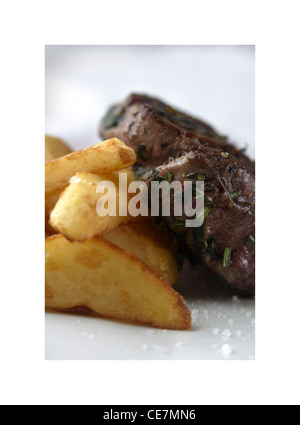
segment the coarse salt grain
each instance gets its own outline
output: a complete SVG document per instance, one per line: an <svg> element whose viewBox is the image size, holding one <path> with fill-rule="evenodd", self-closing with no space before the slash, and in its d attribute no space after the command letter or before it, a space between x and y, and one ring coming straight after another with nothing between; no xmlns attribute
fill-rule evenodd
<svg viewBox="0 0 300 425"><path fill-rule="evenodd" d="M232 349L230 345L228 344L224 344L221 349L222 354L224 358L229 359L232 354Z"/></svg>
<svg viewBox="0 0 300 425"><path fill-rule="evenodd" d="M220 330L217 328L216 327L213 331L213 333L216 337L217 336L220 334Z"/></svg>

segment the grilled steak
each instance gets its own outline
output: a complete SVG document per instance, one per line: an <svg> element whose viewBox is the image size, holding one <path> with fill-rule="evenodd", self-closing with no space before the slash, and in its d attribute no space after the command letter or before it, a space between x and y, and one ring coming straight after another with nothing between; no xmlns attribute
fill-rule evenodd
<svg viewBox="0 0 300 425"><path fill-rule="evenodd" d="M171 159L180 157L183 153L189 151L192 147L203 146L219 149L243 158L248 162L248 158L244 156L242 151L237 149L226 141L227 138L219 135L208 125L201 121L175 109L157 99L143 95L133 94L127 98L125 102L111 107L101 122L100 131L100 135L105 139L113 137L118 137L137 152L140 164L145 165L150 168L154 168Z"/></svg>
<svg viewBox="0 0 300 425"><path fill-rule="evenodd" d="M118 137L135 150L139 159L138 172L143 171L146 181L166 178L183 182L188 180L197 181L200 175L205 182L205 224L199 228L184 228L184 217L163 217L163 222L187 249L192 260L200 262L222 278L230 286L246 294L255 294L255 254L254 241L255 231L255 175L254 164L247 156L214 131L210 126L175 109L154 98L142 95L132 95L123 103L112 107L101 122L100 133L103 138ZM154 169L158 170L153 173L145 172Z"/></svg>
<svg viewBox="0 0 300 425"><path fill-rule="evenodd" d="M254 202L254 171L237 162L232 156L221 155L220 151L205 147L199 147L193 149L188 153L170 163L157 168L158 173L153 179L167 177L170 181L170 175L173 180L182 182L197 178L205 179L205 212L206 216L203 227L197 228L185 228L185 220L172 216L163 218L169 227L179 240L187 246L192 256L192 260L200 261L212 271L226 279L227 284L234 288L246 293L254 294L255 253L253 241L255 229ZM224 257L225 252L230 253L229 265Z"/></svg>

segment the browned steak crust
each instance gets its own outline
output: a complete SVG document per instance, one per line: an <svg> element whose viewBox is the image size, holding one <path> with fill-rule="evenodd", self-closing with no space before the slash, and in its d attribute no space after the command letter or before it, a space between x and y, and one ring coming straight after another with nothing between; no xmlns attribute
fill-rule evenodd
<svg viewBox="0 0 300 425"><path fill-rule="evenodd" d="M102 121L100 127L100 135L105 139L112 137L118 137L130 146L137 152L141 151L140 162L154 167L163 163L171 158L176 158L194 146L209 146L213 148L218 148L230 153L237 155L242 156L242 152L227 142L227 138L219 135L214 131L212 127L201 121L173 108L157 99L143 95L132 94L124 102L111 107ZM147 146L144 150L140 149L140 144Z"/></svg>
<svg viewBox="0 0 300 425"><path fill-rule="evenodd" d="M253 162L239 150L218 134L208 125L201 121L175 109L157 99L148 96L132 94L122 103L112 107L101 122L100 133L103 138L118 137L135 150L138 157L139 171L158 169L153 179L163 178L167 175L183 183L186 179L196 181L199 175L205 178L205 200L207 215L203 226L192 230L179 225L177 217L163 218L168 227L173 233L187 248L192 257L226 280L228 285L247 294L255 294L255 249L254 245L255 227L255 167ZM231 253L229 265L224 264L224 251L230 247Z"/></svg>

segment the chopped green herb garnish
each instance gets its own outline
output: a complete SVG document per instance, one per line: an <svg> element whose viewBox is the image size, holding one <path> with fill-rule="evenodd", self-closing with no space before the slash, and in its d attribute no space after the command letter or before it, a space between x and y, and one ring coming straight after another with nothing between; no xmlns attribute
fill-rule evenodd
<svg viewBox="0 0 300 425"><path fill-rule="evenodd" d="M185 225L181 223L173 223L169 226L173 229L177 229L181 230L185 229Z"/></svg>
<svg viewBox="0 0 300 425"><path fill-rule="evenodd" d="M205 206L204 209L204 219L209 215L212 210L212 207L210 206Z"/></svg>
<svg viewBox="0 0 300 425"><path fill-rule="evenodd" d="M139 159L144 160L145 160L145 158L144 154L146 151L146 144L142 143L139 146L138 150L137 151L137 155Z"/></svg>
<svg viewBox="0 0 300 425"><path fill-rule="evenodd" d="M205 219L210 213L212 209L211 207L206 205L206 206L198 211L197 210L196 216L200 222L201 221L202 217L204 222Z"/></svg>
<svg viewBox="0 0 300 425"><path fill-rule="evenodd" d="M167 181L170 185L173 179L173 175L171 173L167 172L165 178L166 182Z"/></svg>
<svg viewBox="0 0 300 425"><path fill-rule="evenodd" d="M175 222L172 223L171 226L173 229L185 229L186 227L185 223L185 219L184 219L181 217L174 217Z"/></svg>
<svg viewBox="0 0 300 425"><path fill-rule="evenodd" d="M210 184L205 183L205 190L210 190L214 188L214 186Z"/></svg>
<svg viewBox="0 0 300 425"><path fill-rule="evenodd" d="M231 193L231 198L234 199L238 198L242 193L241 189L238 190Z"/></svg>
<svg viewBox="0 0 300 425"><path fill-rule="evenodd" d="M170 185L173 180L173 174L172 174L168 172L166 173L165 177L160 176L158 170L153 170L149 178L154 178L156 182L157 181L160 182L167 181Z"/></svg>
<svg viewBox="0 0 300 425"><path fill-rule="evenodd" d="M227 246L224 250L223 259L223 268L227 268L230 265L231 257L232 248L228 247Z"/></svg>
<svg viewBox="0 0 300 425"><path fill-rule="evenodd" d="M193 172L195 173L192 173L186 176L186 178L194 180L196 180L198 176L198 172Z"/></svg>
<svg viewBox="0 0 300 425"><path fill-rule="evenodd" d="M245 243L246 246L248 246L255 242L255 240L253 236L251 235L249 235L246 240Z"/></svg>
<svg viewBox="0 0 300 425"><path fill-rule="evenodd" d="M208 245L207 241L208 240L205 239L201 240L201 242L202 246L203 244L202 252L205 253L207 251Z"/></svg>
<svg viewBox="0 0 300 425"><path fill-rule="evenodd" d="M200 174L197 172L193 172L195 173L192 173L188 175L186 175L186 178L193 180L204 181L206 180L206 175L204 174Z"/></svg>
<svg viewBox="0 0 300 425"><path fill-rule="evenodd" d="M153 170L152 171L150 175L149 174L149 179L153 179L154 178L159 174L159 170L155 169Z"/></svg>

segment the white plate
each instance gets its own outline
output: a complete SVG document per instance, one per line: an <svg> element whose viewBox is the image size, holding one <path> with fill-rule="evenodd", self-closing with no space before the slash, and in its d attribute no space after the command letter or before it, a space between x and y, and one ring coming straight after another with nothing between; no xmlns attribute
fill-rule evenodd
<svg viewBox="0 0 300 425"><path fill-rule="evenodd" d="M247 145L249 154L254 158L254 49L250 47L232 46L165 46L155 47L132 46L66 47L46 47L46 132L65 139L74 150L95 144L98 140L97 129L100 120L110 103L124 99L130 92L144 92L161 98L176 106L208 121L218 130L243 146ZM173 360L206 359L253 360L255 356L255 300L239 298L200 268L192 271L187 263L177 289L186 299L193 318L193 330L184 332L160 330L121 322L76 315L46 313L46 359L158 359Z"/></svg>

